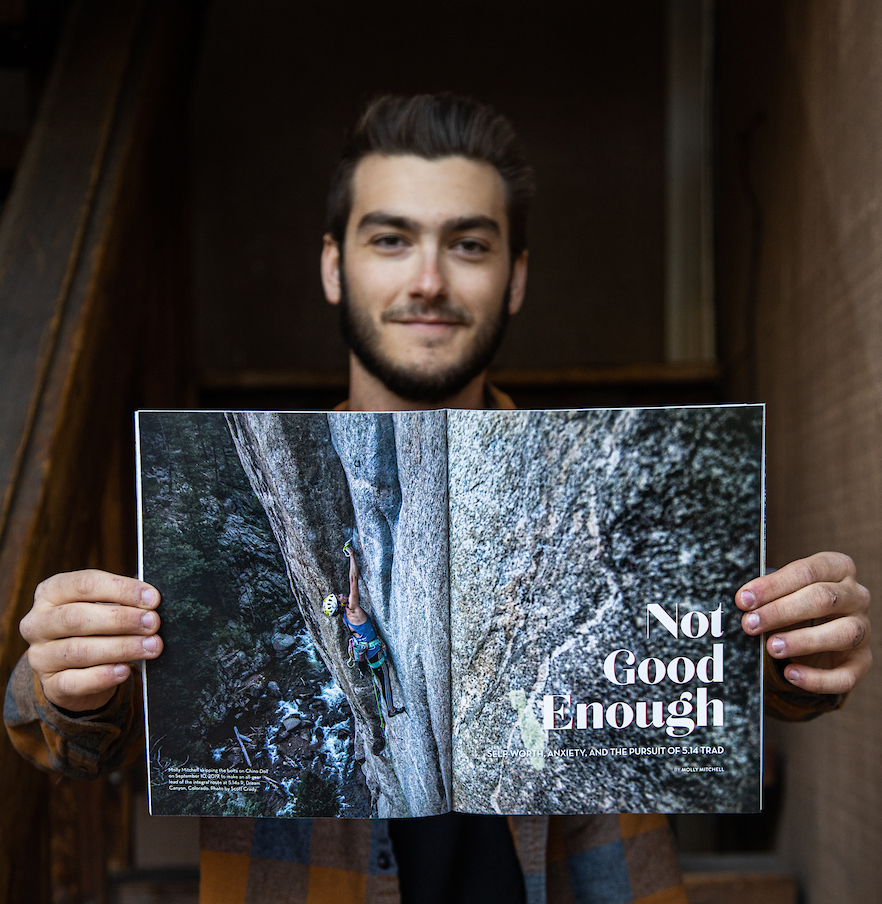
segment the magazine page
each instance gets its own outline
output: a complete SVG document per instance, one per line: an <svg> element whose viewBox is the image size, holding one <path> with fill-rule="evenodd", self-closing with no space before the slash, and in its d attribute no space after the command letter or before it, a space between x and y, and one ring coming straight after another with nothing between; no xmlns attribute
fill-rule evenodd
<svg viewBox="0 0 882 904"><path fill-rule="evenodd" d="M146 667L145 686L151 813L268 816L402 816L446 813L451 803L446 444L445 412L421 413L140 412L138 416L139 506L142 577L160 589L164 653Z"/></svg>
<svg viewBox="0 0 882 904"><path fill-rule="evenodd" d="M761 405L656 409L579 411L448 412L455 810L481 813L714 812L759 810L761 785L761 640L742 633L734 591L764 570L764 410Z"/></svg>

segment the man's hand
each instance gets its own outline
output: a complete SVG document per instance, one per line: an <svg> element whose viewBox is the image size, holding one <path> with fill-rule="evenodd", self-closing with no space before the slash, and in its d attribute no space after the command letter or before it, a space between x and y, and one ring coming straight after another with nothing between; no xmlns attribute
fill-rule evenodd
<svg viewBox="0 0 882 904"><path fill-rule="evenodd" d="M872 662L870 647L869 591L855 580L855 565L848 556L837 553L824 552L791 563L777 571L747 583L736 593L736 604L747 613L742 618L742 627L750 635L767 634L766 649L775 660L792 660L784 669L784 675L790 683L806 691L822 694L838 694L850 691L868 672Z"/></svg>
<svg viewBox="0 0 882 904"><path fill-rule="evenodd" d="M20 623L21 635L31 644L27 654L32 669L40 677L47 699L63 709L80 712L99 709L111 700L117 688L130 674L129 662L156 658L162 650L162 642L156 633L161 622L155 610L160 600L159 591L144 582L95 569L54 575L37 586L33 607Z"/></svg>

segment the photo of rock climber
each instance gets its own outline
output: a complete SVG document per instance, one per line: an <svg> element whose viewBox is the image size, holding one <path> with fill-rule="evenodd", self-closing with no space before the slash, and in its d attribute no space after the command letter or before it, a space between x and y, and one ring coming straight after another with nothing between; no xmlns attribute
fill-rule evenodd
<svg viewBox="0 0 882 904"><path fill-rule="evenodd" d="M349 649L349 663L352 667L357 663L364 674L369 675L381 691L386 707L387 717L391 718L407 711L404 706L398 707L394 705L387 648L378 634L371 618L360 605L359 571L351 540L344 545L344 553L349 559L349 595L331 593L323 600L323 611L329 618L342 614L343 620L350 632Z"/></svg>

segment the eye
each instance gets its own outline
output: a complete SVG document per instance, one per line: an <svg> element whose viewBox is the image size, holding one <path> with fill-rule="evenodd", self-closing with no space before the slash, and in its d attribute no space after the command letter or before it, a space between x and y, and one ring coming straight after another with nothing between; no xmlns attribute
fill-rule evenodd
<svg viewBox="0 0 882 904"><path fill-rule="evenodd" d="M398 234L383 234L375 236L371 240L371 244L375 247L381 250L397 250L406 246L407 243L404 237Z"/></svg>
<svg viewBox="0 0 882 904"><path fill-rule="evenodd" d="M473 238L461 238L454 244L453 248L469 256L478 256L487 252L488 250L487 246L482 242Z"/></svg>

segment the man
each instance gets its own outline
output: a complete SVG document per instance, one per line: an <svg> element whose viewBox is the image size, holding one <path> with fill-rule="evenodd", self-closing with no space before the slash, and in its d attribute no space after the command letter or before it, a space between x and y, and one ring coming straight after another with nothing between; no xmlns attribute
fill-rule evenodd
<svg viewBox="0 0 882 904"><path fill-rule="evenodd" d="M524 218L531 180L509 123L473 101L443 95L379 99L366 112L344 152L332 186L322 260L323 285L328 301L338 306L350 350L350 410L510 406L510 402L487 384L486 371L510 315L518 312L524 298L527 270ZM7 723L20 750L40 764L74 775L93 775L117 765L129 754L137 732L128 662L155 658L161 651L157 590L135 580L92 571L56 576L41 584L21 631L31 645L14 676L6 709ZM459 817L413 820L391 827L404 901L509 901L530 900L608 901L685 901L664 817L596 816L511 820L518 847L501 817ZM749 582L735 594L747 634L768 633L770 709L788 718L804 718L836 707L870 667L868 593L856 580L853 562L844 555L821 553ZM397 900L399 882L389 874L385 827L381 821L205 820L203 824L202 902Z"/></svg>

